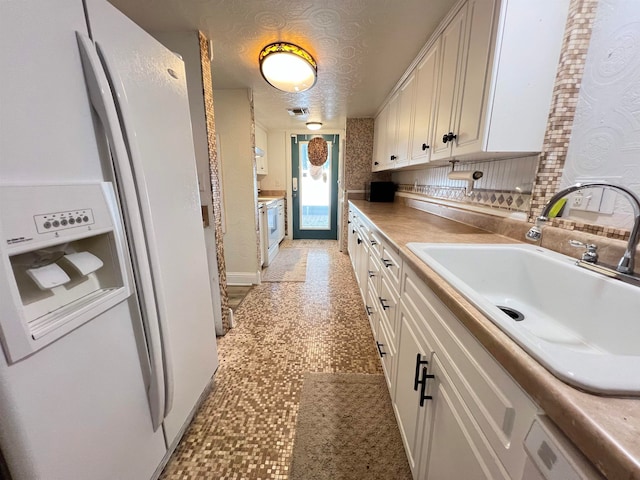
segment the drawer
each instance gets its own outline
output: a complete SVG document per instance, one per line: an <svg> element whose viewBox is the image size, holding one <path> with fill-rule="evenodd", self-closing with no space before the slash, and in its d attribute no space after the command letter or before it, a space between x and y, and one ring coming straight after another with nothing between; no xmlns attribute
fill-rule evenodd
<svg viewBox="0 0 640 480"><path fill-rule="evenodd" d="M391 285L400 294L400 285L402 266L402 261L398 253L387 245L386 242L382 242L381 254L380 256L383 274L387 277Z"/></svg>
<svg viewBox="0 0 640 480"><path fill-rule="evenodd" d="M395 365L396 350L392 340L389 338L390 336L383 322L379 324L377 340L378 351L381 358L381 362L390 394L391 398L393 398L394 394L393 390L395 386L395 373L394 369Z"/></svg>
<svg viewBox="0 0 640 480"><path fill-rule="evenodd" d="M381 322L386 325L389 335L389 340L395 343L396 340L398 315L397 311L398 309L399 297L395 290L390 286L389 282L385 276L381 276L379 285L378 298L378 304Z"/></svg>
<svg viewBox="0 0 640 480"><path fill-rule="evenodd" d="M377 295L380 288L381 268L379 258L373 251L370 251L368 256L367 263L367 275L370 281L375 289Z"/></svg>
<svg viewBox="0 0 640 480"><path fill-rule="evenodd" d="M466 405L510 475L520 479L526 458L523 443L529 427L538 411L537 407L520 387L430 289L407 267L403 275L403 302L422 317L424 326L424 333L435 348L451 376Z"/></svg>
<svg viewBox="0 0 640 480"><path fill-rule="evenodd" d="M382 241L380 236L377 232L373 230L369 232L369 243L372 252L375 252L375 254L379 259L382 255Z"/></svg>

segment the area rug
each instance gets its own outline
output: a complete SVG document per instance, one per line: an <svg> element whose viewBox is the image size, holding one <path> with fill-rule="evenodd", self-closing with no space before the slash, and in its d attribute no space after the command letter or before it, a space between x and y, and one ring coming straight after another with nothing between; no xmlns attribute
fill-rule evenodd
<svg viewBox="0 0 640 480"><path fill-rule="evenodd" d="M263 271L262 282L302 282L306 281L307 259L308 250L304 248L282 248L271 264Z"/></svg>
<svg viewBox="0 0 640 480"><path fill-rule="evenodd" d="M412 477L392 408L384 375L307 373L304 379L294 441L290 480L365 480L411 480Z"/></svg>

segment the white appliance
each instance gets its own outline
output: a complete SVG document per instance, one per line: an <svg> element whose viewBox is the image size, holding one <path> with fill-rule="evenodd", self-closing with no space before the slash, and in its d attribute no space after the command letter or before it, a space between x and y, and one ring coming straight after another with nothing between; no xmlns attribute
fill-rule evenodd
<svg viewBox="0 0 640 480"><path fill-rule="evenodd" d="M277 202L273 200L265 204L267 221L266 236L266 244L267 246L264 265L267 266L272 263L273 260L279 252L279 222L280 222Z"/></svg>
<svg viewBox="0 0 640 480"><path fill-rule="evenodd" d="M22 0L18 2L0 2L0 66L2 73L0 136L0 458L0 473L7 469L13 479L156 479L210 385L218 364L211 291L208 274L183 62L104 0L60 0L53 2Z"/></svg>
<svg viewBox="0 0 640 480"><path fill-rule="evenodd" d="M258 202L259 230L260 252L260 263L261 267L264 266L266 258L268 257L268 245L267 230L268 226L267 213L266 208L264 202Z"/></svg>

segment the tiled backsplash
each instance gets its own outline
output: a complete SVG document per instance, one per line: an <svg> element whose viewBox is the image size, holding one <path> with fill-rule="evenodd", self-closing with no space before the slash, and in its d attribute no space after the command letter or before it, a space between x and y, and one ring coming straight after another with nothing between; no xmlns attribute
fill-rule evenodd
<svg viewBox="0 0 640 480"><path fill-rule="evenodd" d="M538 155L520 158L486 162L480 162L456 163L455 171L478 170L483 172L483 177L473 183L472 191L467 192L467 182L449 179L448 174L451 170L450 166L395 172L392 179L398 184L398 191L435 198L494 208L502 210L528 213L530 208L532 185L538 162Z"/></svg>

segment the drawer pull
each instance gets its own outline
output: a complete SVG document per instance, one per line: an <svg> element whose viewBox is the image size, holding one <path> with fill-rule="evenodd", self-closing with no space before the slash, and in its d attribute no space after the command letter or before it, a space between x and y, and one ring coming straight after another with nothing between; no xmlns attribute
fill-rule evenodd
<svg viewBox="0 0 640 480"><path fill-rule="evenodd" d="M375 240L371 240L370 242L372 246L378 245L377 244L377 242Z"/></svg>
<svg viewBox="0 0 640 480"><path fill-rule="evenodd" d="M392 307L384 302L387 302L387 299L382 299L384 298L379 297L379 300L381 305L384 310L386 310L391 308Z"/></svg>
<svg viewBox="0 0 640 480"><path fill-rule="evenodd" d="M434 379L435 375L431 374L427 374L427 367L422 367L422 380L418 383L421 383L420 398L420 407L424 407L424 400L431 400L433 397L429 395L425 395L427 379Z"/></svg>
<svg viewBox="0 0 640 480"><path fill-rule="evenodd" d="M381 260L383 264L386 268L388 268L394 265L392 261L387 259L381 258Z"/></svg>
<svg viewBox="0 0 640 480"><path fill-rule="evenodd" d="M368 270L368 277L371 278L372 278L376 276L374 271Z"/></svg>
<svg viewBox="0 0 640 480"><path fill-rule="evenodd" d="M428 361L426 360L422 360L421 358L421 354L419 353L417 354L416 363L414 381L414 390L416 391L418 390L418 386L421 382L419 381L420 371L420 367L424 365L428 365Z"/></svg>
<svg viewBox="0 0 640 480"><path fill-rule="evenodd" d="M386 352L382 351L383 344L379 343L381 342L376 341L376 343L380 357L382 357L386 355Z"/></svg>

